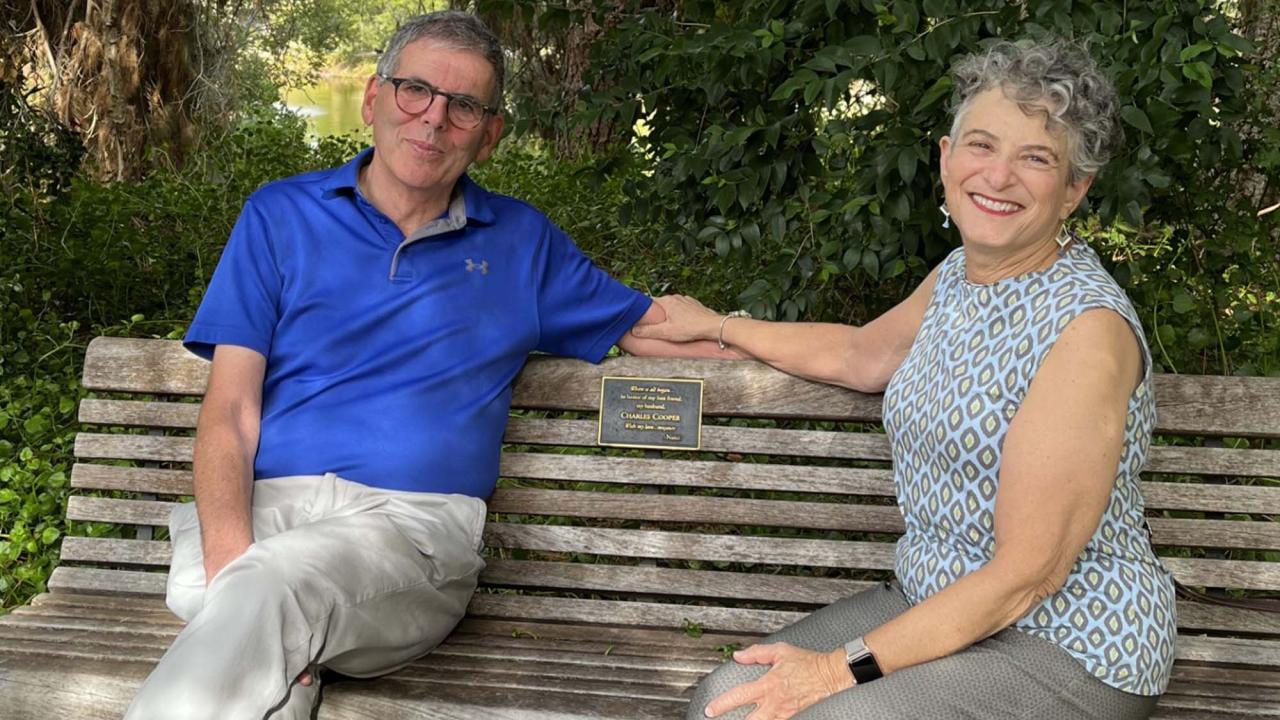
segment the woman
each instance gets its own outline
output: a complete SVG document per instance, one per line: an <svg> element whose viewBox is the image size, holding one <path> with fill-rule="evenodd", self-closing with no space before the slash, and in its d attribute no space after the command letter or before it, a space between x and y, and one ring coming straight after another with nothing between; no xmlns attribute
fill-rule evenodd
<svg viewBox="0 0 1280 720"><path fill-rule="evenodd" d="M1083 51L1064 42L1029 48L1002 43L954 69L960 101L950 134L940 141L944 210L960 232L962 243L904 302L865 326L768 322L715 314L688 297L661 298L668 321L634 329L637 335L673 340L717 339L789 373L867 392L885 392L884 419L893 450L896 491L906 528L896 550L895 582L836 602L748 649L701 682L688 717L809 718L1145 718L1168 683L1175 635L1173 582L1150 548L1138 483L1154 420L1149 357L1137 315L1090 248L1064 231L1064 221L1078 206L1115 143L1115 92Z"/></svg>

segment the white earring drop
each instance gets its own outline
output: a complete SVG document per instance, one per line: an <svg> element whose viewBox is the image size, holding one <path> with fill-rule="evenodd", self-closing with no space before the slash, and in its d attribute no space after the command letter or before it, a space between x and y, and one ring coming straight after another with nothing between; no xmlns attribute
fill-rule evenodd
<svg viewBox="0 0 1280 720"><path fill-rule="evenodd" d="M1061 228L1059 233L1055 240L1058 246L1058 257L1065 257L1067 246L1071 244L1073 238L1064 224Z"/></svg>
<svg viewBox="0 0 1280 720"><path fill-rule="evenodd" d="M951 214L945 202L938 207L940 211L944 216L944 220L942 224L942 228L949 228L951 224Z"/></svg>

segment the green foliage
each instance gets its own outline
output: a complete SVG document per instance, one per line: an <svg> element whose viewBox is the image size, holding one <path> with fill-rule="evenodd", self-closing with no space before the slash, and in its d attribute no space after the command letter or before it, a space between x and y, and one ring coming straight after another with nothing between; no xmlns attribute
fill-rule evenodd
<svg viewBox="0 0 1280 720"><path fill-rule="evenodd" d="M20 75L13 84L0 79L0 183L20 185L32 192L45 196L57 196L70 182L71 178L79 168L85 152L75 133L62 126L48 114L29 104L23 89L23 81ZM3 226L8 229L14 222L19 227L25 227L28 219L13 216L14 207L10 207Z"/></svg>
<svg viewBox="0 0 1280 720"><path fill-rule="evenodd" d="M77 323L61 321L51 309L48 292L41 294L42 304L30 305L28 291L19 275L0 276L0 607L8 607L43 589L64 531L64 512L74 431L75 410L79 396Z"/></svg>
<svg viewBox="0 0 1280 720"><path fill-rule="evenodd" d="M344 29L335 49L336 57L345 62L358 62L374 59L399 25L409 17L446 8L450 4L445 0L325 0L336 5L343 6Z"/></svg>
<svg viewBox="0 0 1280 720"><path fill-rule="evenodd" d="M1207 328L1227 314L1227 297L1243 288L1274 287L1274 245L1234 188L1235 169L1250 158L1271 157L1266 171L1274 179L1275 133L1243 131L1276 125L1251 98L1267 93L1244 56L1252 50L1211 3L1151 1L1125 4L932 0L886 3L863 0L750 0L738 3L689 0L672 12L641 3L595 47L594 70L598 86L580 119L584 124L606 118L634 131L623 138L653 169L626 186L626 218L659 219L683 252L715 251L724 273L754 279L740 291L739 303L760 317L857 320L901 297L959 238L940 227L937 141L949 127L950 64L997 38L1066 36L1086 43L1118 84L1129 144L1099 179L1092 194L1104 228L1172 227L1170 254L1145 257L1138 270L1150 276L1173 272L1159 259L1183 261L1183 271L1206 278L1196 306L1206 313L1197 342L1212 336L1194 369L1230 371L1244 366L1226 357L1226 340ZM1239 262L1245 251L1260 251L1269 260L1258 269ZM1157 293L1138 299L1148 311L1165 309ZM852 293L861 297L856 307L841 304Z"/></svg>
<svg viewBox="0 0 1280 720"><path fill-rule="evenodd" d="M717 267L718 258L711 252L674 253L671 245L657 240L663 227L638 216L623 222L616 209L626 202L625 188L644 180L643 166L635 163L617 166L605 179L594 172L598 160L589 156L571 161L556 159L542 141L508 139L489 162L470 171L473 178L489 189L521 199L542 210L593 259L625 283L654 295L677 293L694 294L707 302L723 306L733 302L733 278Z"/></svg>
<svg viewBox="0 0 1280 720"><path fill-rule="evenodd" d="M200 296L246 196L266 181L339 162L338 155L351 152L350 144L332 139L315 148L307 145L303 123L292 115L257 110L227 133L208 139L208 147L199 160L180 171L159 171L138 182L103 183L85 175L77 176L61 194L51 198L18 190L9 197L16 214L30 213L29 222L0 230L0 240L8 252L10 268L22 275L32 293L50 293L52 307L62 317L79 321L84 329L112 325L139 313L155 321L185 321Z"/></svg>

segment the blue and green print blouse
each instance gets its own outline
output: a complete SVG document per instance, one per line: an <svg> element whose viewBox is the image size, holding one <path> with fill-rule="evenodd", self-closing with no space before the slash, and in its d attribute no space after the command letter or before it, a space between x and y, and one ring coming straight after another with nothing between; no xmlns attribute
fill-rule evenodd
<svg viewBox="0 0 1280 720"><path fill-rule="evenodd" d="M1122 315L1140 340L1145 367L1143 380L1129 400L1123 451L1106 511L1062 588L1017 620L1015 628L1058 644L1107 685L1138 695L1159 695L1168 686L1176 636L1173 581L1152 550L1144 519L1144 503L1138 483L1150 442L1155 416L1149 355L1138 319L1126 296L1087 245L1078 242L1048 268L983 286L966 281L964 249L957 249L942 263L922 326L906 359L891 379L885 395L884 422L892 445L896 490L906 529L897 546L895 571L909 602L916 604L992 560L995 546L994 515L1004 437L1045 357L1068 324L1087 309L1108 308Z"/></svg>

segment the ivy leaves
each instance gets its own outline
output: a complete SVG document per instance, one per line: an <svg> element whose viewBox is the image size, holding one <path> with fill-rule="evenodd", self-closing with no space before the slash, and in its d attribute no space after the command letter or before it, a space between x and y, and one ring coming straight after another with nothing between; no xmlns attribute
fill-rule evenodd
<svg viewBox="0 0 1280 720"><path fill-rule="evenodd" d="M1232 32L1224 16L1197 3L1131 2L1122 6L1100 3L927 0L886 3L872 0L746 0L736 3L690 0L669 14L640 1L595 47L593 71L618 81L609 91L590 95L584 113L622 118L617 127L633 129L621 140L651 162L650 180L632 184L630 211L662 219L685 252L711 252L744 277L740 303L759 317L850 319L837 297L877 285L915 282L959 238L940 227L936 142L949 129L948 102L954 90L948 70L955 58L1001 38L1064 36L1086 43L1115 79L1124 102L1120 114L1128 139L1125 152L1095 185L1096 213L1134 228L1155 220L1187 229L1222 193L1205 180L1212 167L1238 162L1249 149L1231 121L1244 115L1249 43Z"/></svg>

